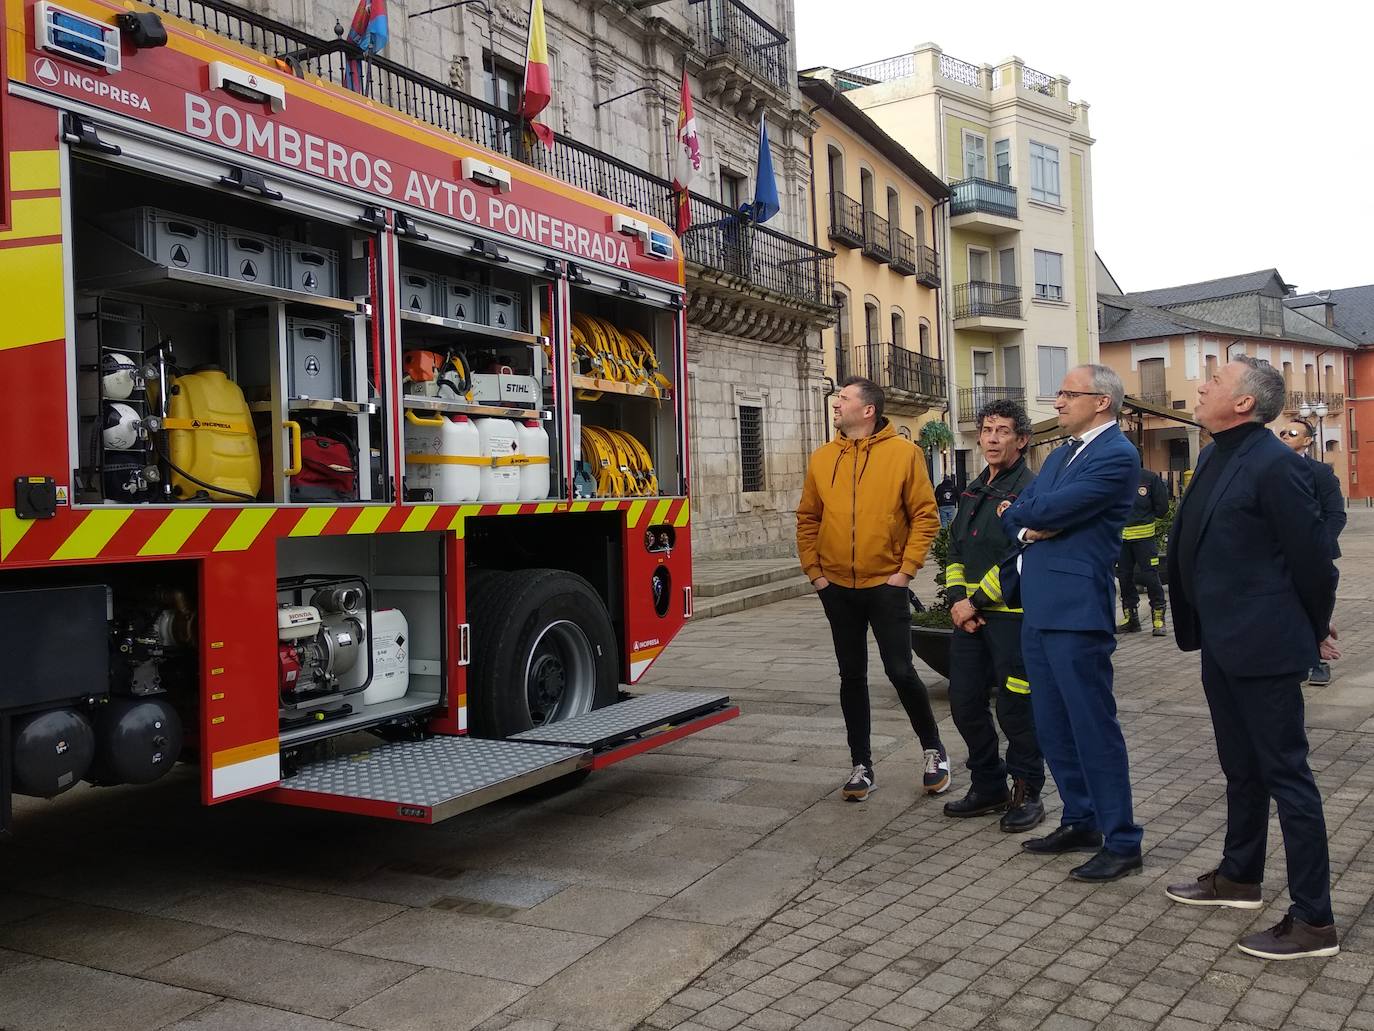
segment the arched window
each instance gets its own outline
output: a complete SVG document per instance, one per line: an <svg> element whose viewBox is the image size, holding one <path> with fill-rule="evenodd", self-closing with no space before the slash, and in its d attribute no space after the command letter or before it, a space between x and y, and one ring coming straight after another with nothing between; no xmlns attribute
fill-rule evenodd
<svg viewBox="0 0 1374 1031"><path fill-rule="evenodd" d="M921 317L919 325L919 350L922 355L931 356L931 327L929 321Z"/></svg>
<svg viewBox="0 0 1374 1031"><path fill-rule="evenodd" d="M905 341L904 315L900 309L893 307L890 317L891 323L891 342L895 348L904 348Z"/></svg>

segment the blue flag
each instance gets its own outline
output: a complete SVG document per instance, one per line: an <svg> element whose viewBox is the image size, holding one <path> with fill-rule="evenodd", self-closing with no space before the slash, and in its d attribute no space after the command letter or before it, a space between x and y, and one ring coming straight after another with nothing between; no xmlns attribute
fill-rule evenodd
<svg viewBox="0 0 1374 1031"><path fill-rule="evenodd" d="M766 121L761 114L760 123L759 151L757 163L755 196L752 207L753 218L756 223L764 223L779 212L780 208L778 189L772 161Z"/></svg>

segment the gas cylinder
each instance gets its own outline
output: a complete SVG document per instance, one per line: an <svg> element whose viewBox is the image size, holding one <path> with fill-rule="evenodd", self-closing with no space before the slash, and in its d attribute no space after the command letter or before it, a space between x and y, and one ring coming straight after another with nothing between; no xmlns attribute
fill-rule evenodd
<svg viewBox="0 0 1374 1031"><path fill-rule="evenodd" d="M473 459L482 454L482 444L478 428L471 419L462 414L430 418L407 412L405 434L407 487L411 489L428 488L433 491L433 501L441 503L462 503L478 500L481 483L479 465L468 462L448 462L441 459L456 458Z"/></svg>
<svg viewBox="0 0 1374 1031"><path fill-rule="evenodd" d="M480 466L480 486L478 500L485 503L506 503L518 501L521 496L521 478L520 467L514 464L485 465ZM519 453L516 423L510 419L492 418L480 418L475 420L478 430L482 457L498 461L504 458L512 458Z"/></svg>
<svg viewBox="0 0 1374 1031"><path fill-rule="evenodd" d="M520 501L544 500L550 495L550 437L539 419L526 419L518 422L516 426L518 450L525 462L518 466L520 471Z"/></svg>

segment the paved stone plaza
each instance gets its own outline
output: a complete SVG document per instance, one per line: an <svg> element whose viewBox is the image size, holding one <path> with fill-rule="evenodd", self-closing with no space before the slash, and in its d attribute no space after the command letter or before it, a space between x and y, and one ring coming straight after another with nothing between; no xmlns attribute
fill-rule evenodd
<svg viewBox="0 0 1374 1031"><path fill-rule="evenodd" d="M205 810L188 772L146 789L79 789L53 802L19 800L19 832L0 846L0 1027L20 1031L314 1031L326 1028L558 1031L895 1028L1374 1029L1374 861L1366 857L1374 832L1374 511L1355 509L1347 532L1337 622L1346 651L1330 687L1307 690L1314 766L1327 806L1342 952L1335 960L1264 964L1235 950L1237 936L1275 922L1286 907L1280 837L1273 821L1265 912L1186 909L1164 899L1163 885L1209 870L1219 858L1224 794L1194 657L1143 634L1128 638L1117 653L1117 692L1131 753L1138 816L1146 826L1144 875L1096 888L1065 879L1076 857L1031 858L989 819L948 821L939 806L966 788L961 745L936 682L937 714L957 768L952 796L917 797L919 749L888 685L874 685L878 790L866 804L842 803L837 789L849 771L827 628L812 597L691 624L647 679L645 688L725 688L743 705L743 718L607 771L554 798L503 803L428 829L246 802Z"/></svg>

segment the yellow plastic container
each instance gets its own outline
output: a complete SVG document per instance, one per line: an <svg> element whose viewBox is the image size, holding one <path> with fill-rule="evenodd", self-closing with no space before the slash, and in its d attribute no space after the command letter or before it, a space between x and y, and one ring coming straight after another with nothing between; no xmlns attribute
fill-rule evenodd
<svg viewBox="0 0 1374 1031"><path fill-rule="evenodd" d="M261 483L259 451L249 409L241 389L219 369L206 369L175 378L165 426L168 439L168 456L173 467L170 479L174 495L185 500L203 493L212 501L244 501L256 499Z"/></svg>

